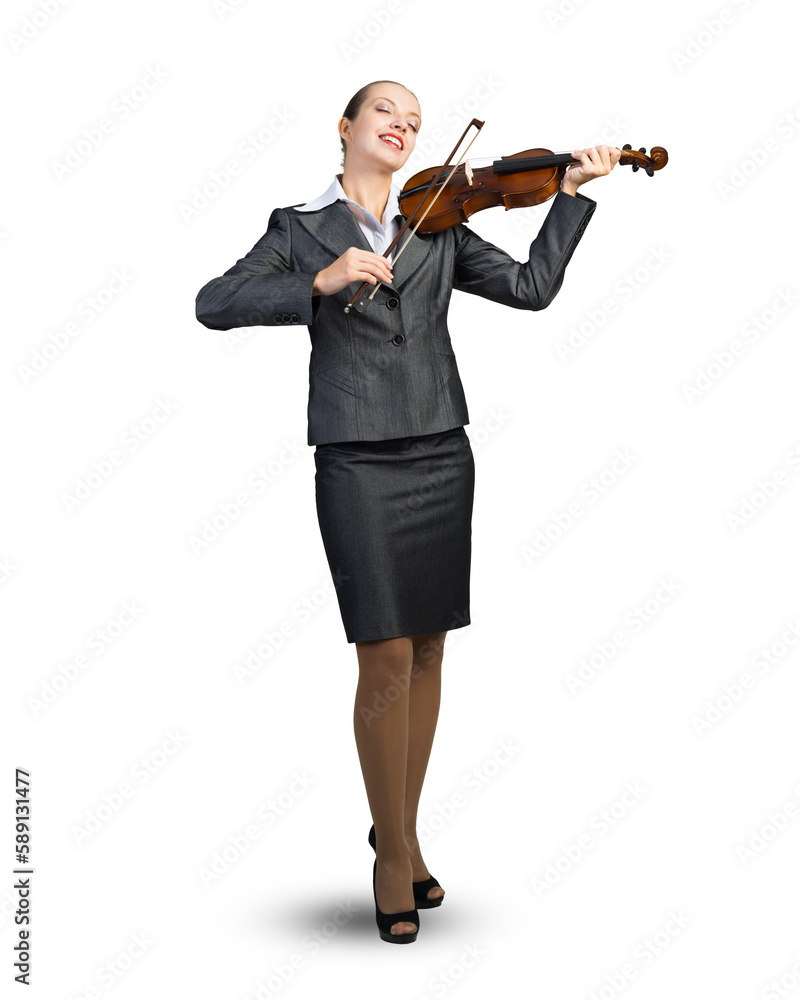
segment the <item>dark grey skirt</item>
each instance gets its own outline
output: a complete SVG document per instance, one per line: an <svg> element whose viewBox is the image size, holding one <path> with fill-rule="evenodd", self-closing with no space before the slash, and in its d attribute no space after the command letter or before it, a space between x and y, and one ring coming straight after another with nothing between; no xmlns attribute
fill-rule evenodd
<svg viewBox="0 0 800 1000"><path fill-rule="evenodd" d="M348 643L450 630L470 624L471 521L473 506L475 470L471 445L463 426L442 432L388 440L340 442L315 446L315 484L318 519L326 555L335 587Z"/></svg>

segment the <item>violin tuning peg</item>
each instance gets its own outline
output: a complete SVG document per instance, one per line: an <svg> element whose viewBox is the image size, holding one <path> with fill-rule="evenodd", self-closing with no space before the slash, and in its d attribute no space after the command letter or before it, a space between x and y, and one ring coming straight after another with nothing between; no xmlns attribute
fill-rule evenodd
<svg viewBox="0 0 800 1000"><path fill-rule="evenodd" d="M647 153L646 147L640 147L639 150L640 153L646 154L646 151Z"/></svg>
<svg viewBox="0 0 800 1000"><path fill-rule="evenodd" d="M631 144L627 143L629 144L625 144L622 148L624 150L631 150L632 148Z"/></svg>
<svg viewBox="0 0 800 1000"><path fill-rule="evenodd" d="M632 171L634 172L638 171L639 168L639 164L637 162L633 162L631 166L632 167Z"/></svg>
<svg viewBox="0 0 800 1000"><path fill-rule="evenodd" d="M649 177L650 176L654 176L654 169L652 166L648 165L644 168Z"/></svg>

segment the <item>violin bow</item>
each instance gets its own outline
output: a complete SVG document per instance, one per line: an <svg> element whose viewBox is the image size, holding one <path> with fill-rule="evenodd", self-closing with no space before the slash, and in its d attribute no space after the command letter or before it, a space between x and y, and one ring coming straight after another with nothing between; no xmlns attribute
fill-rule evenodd
<svg viewBox="0 0 800 1000"><path fill-rule="evenodd" d="M475 125L476 131L457 163L452 167L425 211L417 221L413 230L409 234L392 261L393 266L423 221L455 171L462 162L485 122L473 118L462 134L442 168L442 172L446 169L470 129ZM378 281L373 287L370 295L364 295L365 290L370 287L370 282L364 280L350 301L344 308L344 312L348 314L352 306L358 311L363 312L383 282ZM385 250L383 254L388 260L388 256L411 224L414 218L413 212L406 220L396 236ZM428 186L420 202L422 204L441 175L434 173Z"/></svg>

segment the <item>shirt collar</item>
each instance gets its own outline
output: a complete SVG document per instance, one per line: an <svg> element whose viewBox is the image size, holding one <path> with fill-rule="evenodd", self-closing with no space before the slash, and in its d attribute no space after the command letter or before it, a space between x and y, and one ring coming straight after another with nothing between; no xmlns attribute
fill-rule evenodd
<svg viewBox="0 0 800 1000"><path fill-rule="evenodd" d="M347 197L341 184L342 174L337 174L327 190L313 201L301 206L296 207L295 211L313 211L327 206L338 200L354 206L373 220L378 221L374 215L358 203ZM399 207L399 199L402 189L393 181L381 224L384 230L397 215L401 215Z"/></svg>

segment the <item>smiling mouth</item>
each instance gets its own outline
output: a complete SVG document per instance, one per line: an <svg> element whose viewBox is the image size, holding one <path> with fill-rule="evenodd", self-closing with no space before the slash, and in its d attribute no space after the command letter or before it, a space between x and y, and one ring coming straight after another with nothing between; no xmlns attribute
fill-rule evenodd
<svg viewBox="0 0 800 1000"><path fill-rule="evenodd" d="M383 134L378 137L386 143L393 147L402 151L403 147L403 142L399 137L388 134Z"/></svg>

